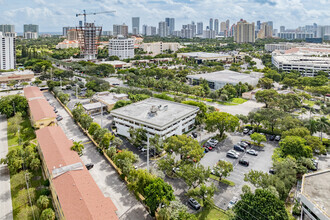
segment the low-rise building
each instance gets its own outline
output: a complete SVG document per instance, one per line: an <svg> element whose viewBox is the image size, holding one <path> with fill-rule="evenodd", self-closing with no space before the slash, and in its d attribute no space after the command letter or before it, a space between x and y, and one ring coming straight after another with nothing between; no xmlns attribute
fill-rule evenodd
<svg viewBox="0 0 330 220"><path fill-rule="evenodd" d="M211 73L192 75L188 75L187 78L190 85L199 85L200 81L200 79L204 79L209 82L208 83L210 88L214 90L216 90L220 89L226 85L227 84L237 85L239 82L243 83L247 83L253 86L257 85L259 80L263 75L263 73L256 72L252 72L249 74L241 73L233 71L227 70L222 70L224 71L219 71Z"/></svg>
<svg viewBox="0 0 330 220"><path fill-rule="evenodd" d="M84 104L82 105L86 112L90 115L94 115L99 114L103 111L103 112L106 111L106 105L103 105L105 104L98 102L94 102L96 103L90 103Z"/></svg>
<svg viewBox="0 0 330 220"><path fill-rule="evenodd" d="M105 95L97 95L93 96L93 100L97 101L98 102L103 103L106 107L107 110L110 111L112 110L116 102L120 100L129 100L127 94L121 94L109 93Z"/></svg>
<svg viewBox="0 0 330 220"><path fill-rule="evenodd" d="M138 47L140 48L145 52L148 54L153 55L155 55L162 54L162 53L170 51L175 52L182 47L180 45L179 43L163 42L152 42L150 43L143 43Z"/></svg>
<svg viewBox="0 0 330 220"><path fill-rule="evenodd" d="M115 211L117 210L110 198L106 198L101 191L84 165L82 161L76 152L71 150L73 142L67 138L62 129L58 126L47 127L37 130L36 133L38 144L38 150L42 164L43 175L49 180L52 198L57 219L61 220L94 219L92 220L118 219Z"/></svg>
<svg viewBox="0 0 330 220"><path fill-rule="evenodd" d="M130 138L129 130L130 128L134 129L142 127L147 133L148 135L153 136L157 134L164 138L174 135L181 135L194 127L195 123L195 118L199 109L198 107L174 102L155 98L151 98L111 111L111 114L114 118L115 125L117 129L117 133Z"/></svg>
<svg viewBox="0 0 330 220"><path fill-rule="evenodd" d="M118 38L109 40L109 56L116 56L120 58L121 59L125 59L134 58L134 39L130 38L126 38L118 36Z"/></svg>
<svg viewBox="0 0 330 220"><path fill-rule="evenodd" d="M302 205L301 212L301 220L330 220L330 201L329 197L330 187L330 170L325 170L323 171L307 174L303 176L301 188L300 201Z"/></svg>
<svg viewBox="0 0 330 220"><path fill-rule="evenodd" d="M225 53L216 53L198 52L192 52L188 53L178 53L177 56L178 58L187 59L194 59L197 63L201 63L205 61L222 61L228 63L230 63L234 61L234 59L232 55Z"/></svg>
<svg viewBox="0 0 330 220"><path fill-rule="evenodd" d="M29 108L30 117L32 125L35 128L41 128L49 126L53 126L56 125L56 119L57 115L54 112L54 110L52 106L50 106L48 102L44 99L36 98L38 99L32 99L32 100L28 102Z"/></svg>
<svg viewBox="0 0 330 220"><path fill-rule="evenodd" d="M25 71L18 70L20 71L4 72L0 72L0 83L7 83L14 80L17 81L22 82L27 81L31 81L34 77L34 72L30 70L23 70Z"/></svg>
<svg viewBox="0 0 330 220"><path fill-rule="evenodd" d="M115 61L103 61L96 64L109 64L113 66L114 68L119 69L127 69L132 67L132 63L128 63L123 61L117 60L113 60Z"/></svg>
<svg viewBox="0 0 330 220"><path fill-rule="evenodd" d="M32 87L25 87L23 90L25 98L29 101L36 99L45 99L44 94L43 96L43 92L41 92L39 88L34 86L30 86Z"/></svg>
<svg viewBox="0 0 330 220"><path fill-rule="evenodd" d="M71 41L67 40L63 40L65 41L61 42L56 45L56 49L62 49L75 48L79 48L80 45L78 40Z"/></svg>

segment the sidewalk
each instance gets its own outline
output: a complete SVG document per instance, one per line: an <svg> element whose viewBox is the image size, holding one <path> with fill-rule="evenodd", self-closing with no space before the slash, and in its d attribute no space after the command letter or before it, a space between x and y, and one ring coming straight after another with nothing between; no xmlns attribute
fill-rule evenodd
<svg viewBox="0 0 330 220"><path fill-rule="evenodd" d="M13 220L12 202L11 195L9 169L8 171L7 165L0 164L0 220ZM0 158L4 158L7 154L8 150L7 133L7 120L5 116L0 116Z"/></svg>

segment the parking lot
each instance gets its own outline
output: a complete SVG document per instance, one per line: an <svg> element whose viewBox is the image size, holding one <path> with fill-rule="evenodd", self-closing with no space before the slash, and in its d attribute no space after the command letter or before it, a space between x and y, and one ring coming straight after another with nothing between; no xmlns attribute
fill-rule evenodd
<svg viewBox="0 0 330 220"><path fill-rule="evenodd" d="M248 173L251 170L257 170L261 171L268 172L272 165L272 160L271 158L274 150L278 143L274 141L269 141L263 144L266 146L260 150L259 147L251 147L258 152L258 156L249 155L245 152L239 152L240 154L238 159L235 159L227 157L226 154L229 150L233 149L234 144L238 143L242 140L250 140L250 137L248 135L244 135L240 133L230 133L225 140L220 143L211 151L205 154L201 161L203 166L212 168L219 160L223 160L231 162L233 165L234 169L226 179L227 179L235 183L235 187L227 186L223 184L219 184L219 191L214 197L216 205L222 209L226 209L229 202L234 196L239 197L241 190L242 186L246 184L249 185L247 182L244 182L244 174ZM244 166L238 163L239 159L244 159L250 162L248 167Z"/></svg>

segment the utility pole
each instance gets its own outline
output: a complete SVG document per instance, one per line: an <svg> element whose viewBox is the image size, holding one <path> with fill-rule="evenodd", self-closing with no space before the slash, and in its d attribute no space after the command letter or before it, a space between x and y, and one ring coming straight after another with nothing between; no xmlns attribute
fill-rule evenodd
<svg viewBox="0 0 330 220"><path fill-rule="evenodd" d="M62 90L62 81L60 76L60 84Z"/></svg>
<svg viewBox="0 0 330 220"><path fill-rule="evenodd" d="M76 98L79 99L78 96L78 85L76 85Z"/></svg>
<svg viewBox="0 0 330 220"><path fill-rule="evenodd" d="M101 107L101 128L103 128L102 117L103 119L103 107L101 102L100 101Z"/></svg>
<svg viewBox="0 0 330 220"><path fill-rule="evenodd" d="M147 171L149 172L150 171L149 164L149 134L147 134Z"/></svg>
<svg viewBox="0 0 330 220"><path fill-rule="evenodd" d="M15 102L13 102L13 104L14 116L16 114L15 111Z"/></svg>

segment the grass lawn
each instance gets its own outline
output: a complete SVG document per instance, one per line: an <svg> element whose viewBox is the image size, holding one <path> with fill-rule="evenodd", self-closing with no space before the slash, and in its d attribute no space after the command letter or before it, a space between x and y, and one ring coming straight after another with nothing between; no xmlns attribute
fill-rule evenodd
<svg viewBox="0 0 330 220"><path fill-rule="evenodd" d="M219 210L221 209L211 208L213 209L203 209L202 211L195 214L198 219L201 220L228 220L230 219L228 215L223 211Z"/></svg>
<svg viewBox="0 0 330 220"><path fill-rule="evenodd" d="M217 101L218 104L222 105L226 105L230 106L239 105L237 103L225 102L221 101Z"/></svg>
<svg viewBox="0 0 330 220"><path fill-rule="evenodd" d="M245 103L247 100L242 98L234 98L229 101L233 103L241 104Z"/></svg>
<svg viewBox="0 0 330 220"><path fill-rule="evenodd" d="M210 178L223 183L230 186L235 186L235 183L226 179L223 178L222 180L219 180L219 177L212 174L210 174Z"/></svg>
<svg viewBox="0 0 330 220"><path fill-rule="evenodd" d="M315 103L314 101L307 100L303 100L303 103L308 105L309 107L313 107Z"/></svg>
<svg viewBox="0 0 330 220"><path fill-rule="evenodd" d="M23 122L21 124L21 140L22 142L29 141L33 139L35 139L35 135L34 130L32 127L29 119L27 115L26 117L23 118ZM16 133L16 135L13 133L8 132L7 134L8 142L8 147L18 145L18 133ZM8 127L10 126L8 123Z"/></svg>

